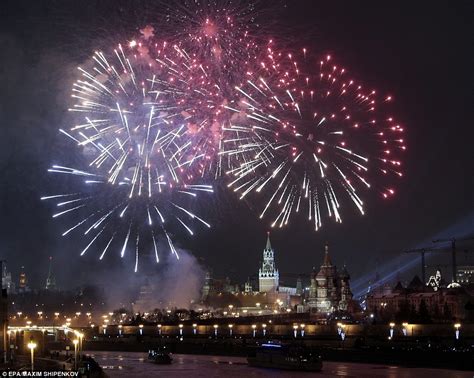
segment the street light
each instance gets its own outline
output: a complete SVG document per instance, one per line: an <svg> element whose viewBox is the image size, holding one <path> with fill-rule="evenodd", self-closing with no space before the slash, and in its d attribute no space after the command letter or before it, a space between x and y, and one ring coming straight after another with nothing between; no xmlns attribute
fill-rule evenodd
<svg viewBox="0 0 474 378"><path fill-rule="evenodd" d="M345 330L346 326L345 324L341 324L340 327L341 327L341 331L340 336L341 336L341 340L344 342L346 335Z"/></svg>
<svg viewBox="0 0 474 378"><path fill-rule="evenodd" d="M217 338L218 332L218 325L216 324L213 325L214 330L214 334Z"/></svg>
<svg viewBox="0 0 474 378"><path fill-rule="evenodd" d="M456 323L454 324L455 332L455 336L456 340L458 340L460 335L460 330L459 330L461 326L461 324L460 323Z"/></svg>
<svg viewBox="0 0 474 378"><path fill-rule="evenodd" d="M123 335L122 334L122 327L124 327L120 324L121 325L118 325L119 332L119 336Z"/></svg>
<svg viewBox="0 0 474 378"><path fill-rule="evenodd" d="M73 341L74 347L74 369L77 369L77 354L78 344L79 340L78 339L74 339Z"/></svg>
<svg viewBox="0 0 474 378"><path fill-rule="evenodd" d="M142 337L143 333L143 326L144 328L143 324L140 324L139 327L139 333Z"/></svg>
<svg viewBox="0 0 474 378"><path fill-rule="evenodd" d="M305 325L306 324L300 324L301 330L301 337L304 337L305 329L304 331Z"/></svg>
<svg viewBox="0 0 474 378"><path fill-rule="evenodd" d="M267 325L264 323L263 325L262 323L263 332L263 336L267 335L266 334L266 329Z"/></svg>
<svg viewBox="0 0 474 378"><path fill-rule="evenodd" d="M179 333L181 337L183 334L183 324L179 324L178 328L179 326Z"/></svg>
<svg viewBox="0 0 474 378"><path fill-rule="evenodd" d="M195 324L192 324L193 330L193 334L196 335L197 333L197 324L193 323Z"/></svg>
<svg viewBox="0 0 474 378"><path fill-rule="evenodd" d="M37 346L37 345L34 341L30 341L27 345L31 352L31 370L34 371L34 351Z"/></svg>
<svg viewBox="0 0 474 378"><path fill-rule="evenodd" d="M77 332L77 336L79 337L79 356L80 362L82 359L82 352L83 340L84 334L80 332Z"/></svg>
<svg viewBox="0 0 474 378"><path fill-rule="evenodd" d="M232 336L233 332L232 327L233 329L233 324L230 324L228 325L229 329L229 335Z"/></svg>
<svg viewBox="0 0 474 378"><path fill-rule="evenodd" d="M158 327L158 331L159 335L162 335L162 326L163 325L159 324L156 326Z"/></svg>
<svg viewBox="0 0 474 378"><path fill-rule="evenodd" d="M250 327L252 327L253 332L253 336L255 339L256 335L256 326L257 328L256 324L254 324Z"/></svg>
<svg viewBox="0 0 474 378"><path fill-rule="evenodd" d="M402 325L403 328L402 329L403 335L406 336L407 336L408 323L407 322L403 322Z"/></svg>
<svg viewBox="0 0 474 378"><path fill-rule="evenodd" d="M391 340L393 338L395 323L391 322L389 323L390 329L389 333L390 335L389 339Z"/></svg>
<svg viewBox="0 0 474 378"><path fill-rule="evenodd" d="M296 325L293 325L294 333L294 338L297 338L297 335L298 325L294 324Z"/></svg>

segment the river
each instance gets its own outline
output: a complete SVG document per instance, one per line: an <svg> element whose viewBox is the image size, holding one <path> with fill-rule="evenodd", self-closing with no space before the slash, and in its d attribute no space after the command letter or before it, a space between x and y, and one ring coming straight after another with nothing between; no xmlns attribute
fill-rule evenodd
<svg viewBox="0 0 474 378"><path fill-rule="evenodd" d="M317 376L321 378L326 377L339 377L402 378L462 378L466 377L473 378L473 373L451 370L420 368L409 368L376 364L367 364L336 362L324 362L322 373L290 372L278 370L256 368L247 366L246 359L241 357L212 356L204 355L190 355L174 354L172 365L159 365L149 362L145 353L133 352L120 352L94 351L85 353L91 355L100 365L108 376L112 378L119 377L190 377L194 378L205 377L223 377L227 378L238 377L301 377Z"/></svg>

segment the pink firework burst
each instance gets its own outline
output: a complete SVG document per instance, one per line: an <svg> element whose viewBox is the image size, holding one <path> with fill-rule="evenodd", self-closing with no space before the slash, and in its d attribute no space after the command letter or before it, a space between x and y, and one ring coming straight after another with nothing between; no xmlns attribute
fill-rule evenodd
<svg viewBox="0 0 474 378"><path fill-rule="evenodd" d="M264 205L259 217L270 216L272 226L284 227L293 216L301 212L313 223L316 230L321 227L325 216L341 222L343 205L346 199L364 215L364 198L370 191L387 198L395 194L394 179L402 176L400 156L405 149L402 126L396 122L390 111L391 95L381 95L348 76L346 70L333 62L329 55L317 60L305 50L295 54L275 51L270 43L264 56L260 61L258 69L248 73L245 81L234 89L241 98L228 108L239 115L239 121L231 125L239 145L232 152L241 158L240 166L229 170L232 179L228 186L241 194L241 198L251 195Z"/></svg>

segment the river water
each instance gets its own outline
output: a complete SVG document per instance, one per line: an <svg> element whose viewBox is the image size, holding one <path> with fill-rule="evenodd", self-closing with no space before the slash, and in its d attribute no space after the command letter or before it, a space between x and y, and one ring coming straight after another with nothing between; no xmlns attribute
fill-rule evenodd
<svg viewBox="0 0 474 378"><path fill-rule="evenodd" d="M92 352L84 352L95 358L102 367L107 375L112 378L117 377L190 377L194 378L203 377L223 377L227 378L238 377L307 377L311 376L324 377L358 377L382 378L386 377L395 378L455 378L474 377L473 372L467 372L450 370L419 368L408 368L385 365L336 362L324 362L322 373L294 372L256 368L247 366L246 359L241 357L234 357L199 355L190 355L174 354L172 365L159 365L149 362L145 353L131 352L122 352L94 351Z"/></svg>

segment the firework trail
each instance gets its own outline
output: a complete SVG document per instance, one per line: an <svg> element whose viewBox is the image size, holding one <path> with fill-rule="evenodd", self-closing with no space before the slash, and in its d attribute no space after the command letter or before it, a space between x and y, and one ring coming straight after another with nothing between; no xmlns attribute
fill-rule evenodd
<svg viewBox="0 0 474 378"><path fill-rule="evenodd" d="M76 117L76 123L71 129L60 131L83 149L83 153L89 162L88 167L81 169L55 165L49 172L75 176L92 189L78 189L77 192L43 197L45 199L57 200L60 210L52 216L57 217L79 211L84 218L64 232L63 236L76 229L84 230L84 235L90 235L90 241L82 251L81 256L94 244L105 243L100 259L121 239L121 257L135 239L135 272L137 268L141 235L148 230L154 248L155 260L159 261L156 239L157 234L164 235L172 252L178 257L165 223L178 225L189 234L195 234L191 226L197 222L210 228L209 224L186 207L202 192L212 192L212 186L197 183L187 170L204 158L205 154L192 146L192 142L187 137L190 133L190 125L205 122L198 117L206 117L209 112L198 113L197 109L205 108L207 99L213 95L207 91L208 85L200 65L177 46L170 46L165 43L154 43L149 49L132 41L125 47L119 46L110 54L95 52L89 69L79 68L81 76L73 86L74 105L70 110ZM117 220L123 220L118 226Z"/></svg>
<svg viewBox="0 0 474 378"><path fill-rule="evenodd" d="M240 122L235 122L231 127L238 142L227 153L240 156L242 162L239 166L228 171L232 181L227 185L240 194L240 198L252 196L264 205L259 217L271 216L271 226L284 227L296 213L301 213L314 223L316 231L321 227L326 216L342 223L342 206L347 199L364 215L364 196L369 191L377 192L386 199L395 193L392 184L394 178L402 176L400 156L404 149L403 129L386 110L392 100L391 96L379 96L375 90L368 89L349 77L344 69L334 64L329 56L317 60L305 50L297 54L286 54L276 51L270 43L265 55L260 61L258 70L248 73L246 82L234 89L241 98L227 108L239 116Z"/></svg>

